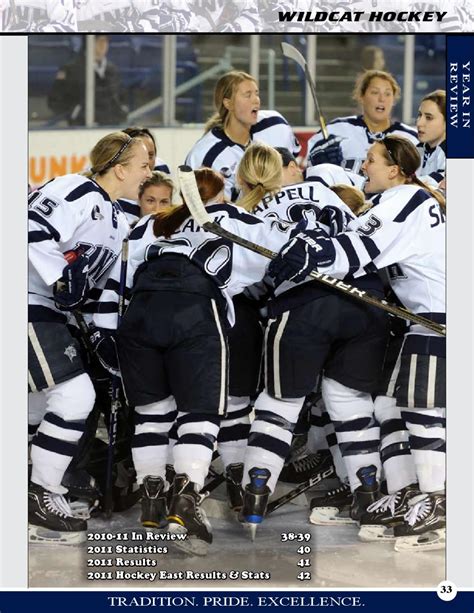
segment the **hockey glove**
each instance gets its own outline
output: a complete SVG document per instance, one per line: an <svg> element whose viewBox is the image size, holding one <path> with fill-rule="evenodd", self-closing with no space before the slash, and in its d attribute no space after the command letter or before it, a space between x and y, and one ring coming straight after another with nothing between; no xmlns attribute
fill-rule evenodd
<svg viewBox="0 0 474 613"><path fill-rule="evenodd" d="M310 151L308 157L308 166L315 166L324 163L329 163L340 166L343 161L343 156L340 144L343 138L330 135L329 138L317 142Z"/></svg>
<svg viewBox="0 0 474 613"><path fill-rule="evenodd" d="M107 329L103 329L92 326L90 329L88 337L88 344L93 353L97 358L102 367L108 372L115 376L120 376L120 372L118 358L116 342L112 331Z"/></svg>
<svg viewBox="0 0 474 613"><path fill-rule="evenodd" d="M88 280L89 266L89 258L86 254L81 254L72 262L63 269L63 275L55 284L53 288L54 300L57 307L61 310L68 311L76 309L80 307L86 299L89 288Z"/></svg>
<svg viewBox="0 0 474 613"><path fill-rule="evenodd" d="M329 229L330 236L334 236L339 233L344 231L346 224L346 219L343 211L335 206L329 205L323 207L318 218L318 222L327 226Z"/></svg>
<svg viewBox="0 0 474 613"><path fill-rule="evenodd" d="M286 280L298 283L304 280L312 270L331 265L334 261L336 256L334 245L326 232L319 228L303 232L299 232L283 246L276 258L271 261L267 272L274 278L276 288Z"/></svg>

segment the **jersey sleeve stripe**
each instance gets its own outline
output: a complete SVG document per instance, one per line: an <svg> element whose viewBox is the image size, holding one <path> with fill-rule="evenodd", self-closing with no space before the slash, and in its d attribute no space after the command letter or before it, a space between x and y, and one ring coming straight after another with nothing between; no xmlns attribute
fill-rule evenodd
<svg viewBox="0 0 474 613"><path fill-rule="evenodd" d="M360 260L352 243L348 236L340 235L336 236L334 240L338 242L344 250L349 263L349 274L350 274L358 270L360 266Z"/></svg>
<svg viewBox="0 0 474 613"><path fill-rule="evenodd" d="M28 215L28 219L35 222L44 227L48 230L54 240L59 242L61 238L60 233L48 222L40 215L34 211L29 211Z"/></svg>
<svg viewBox="0 0 474 613"><path fill-rule="evenodd" d="M439 183L444 177L444 176L443 172L437 171L435 171L431 173L430 172L429 176Z"/></svg>
<svg viewBox="0 0 474 613"><path fill-rule="evenodd" d="M398 223L402 223L406 221L410 214L414 212L421 204L431 197L427 192L420 189L416 193L408 202L400 212L394 219L394 222Z"/></svg>
<svg viewBox="0 0 474 613"><path fill-rule="evenodd" d="M380 255L380 251L372 239L369 238L361 235L359 235L362 243L373 261L376 258Z"/></svg>
<svg viewBox="0 0 474 613"><path fill-rule="evenodd" d="M48 232L41 230L37 230L39 231L30 231L28 234L28 242L31 243L35 243L42 242L48 240L52 240L54 237Z"/></svg>

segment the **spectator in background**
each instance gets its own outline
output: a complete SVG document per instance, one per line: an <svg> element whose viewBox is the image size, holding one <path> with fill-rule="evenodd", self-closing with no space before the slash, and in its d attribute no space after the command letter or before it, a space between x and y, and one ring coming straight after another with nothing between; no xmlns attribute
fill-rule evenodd
<svg viewBox="0 0 474 613"><path fill-rule="evenodd" d="M110 125L123 123L127 116L127 110L120 100L120 78L117 67L107 60L109 45L109 38L105 35L96 35L94 53L95 93L95 123L101 125ZM48 106L55 113L66 117L69 125L83 125L85 120L85 47L83 47L80 54L73 62L62 67L57 74L51 92L48 97Z"/></svg>
<svg viewBox="0 0 474 613"><path fill-rule="evenodd" d="M373 70L382 71L386 69L386 64L384 52L382 48L378 46L374 45L367 45L362 48L361 53L361 65L364 70Z"/></svg>

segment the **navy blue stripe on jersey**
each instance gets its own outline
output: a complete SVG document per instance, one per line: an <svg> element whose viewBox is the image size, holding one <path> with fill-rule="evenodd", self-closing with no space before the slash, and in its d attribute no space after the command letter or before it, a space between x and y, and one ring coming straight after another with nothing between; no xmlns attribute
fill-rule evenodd
<svg viewBox="0 0 474 613"><path fill-rule="evenodd" d="M417 130L414 129L399 122L395 122L391 124L391 125L386 131L385 129L385 134L389 134L392 132L396 131L400 131L405 132L417 138L418 137Z"/></svg>
<svg viewBox="0 0 474 613"><path fill-rule="evenodd" d="M443 173L441 172L435 172L437 171L430 173L429 176L439 183L444 177Z"/></svg>
<svg viewBox="0 0 474 613"><path fill-rule="evenodd" d="M154 170L162 172L166 174L171 174L170 168L169 168L167 164L159 164L154 167Z"/></svg>
<svg viewBox="0 0 474 613"><path fill-rule="evenodd" d="M338 235L333 239L338 242L344 250L349 263L349 275L359 269L360 265L360 260L355 249L354 248L351 241L348 236L342 235Z"/></svg>
<svg viewBox="0 0 474 613"><path fill-rule="evenodd" d="M330 121L328 125L333 125L339 123L346 123L357 126L367 127L364 121L362 116L358 116L349 116L337 118L333 119L335 120Z"/></svg>
<svg viewBox="0 0 474 613"><path fill-rule="evenodd" d="M65 199L66 201L71 202L77 200L90 193L96 192L102 195L105 201L111 201L110 197L104 189L103 189L97 184L91 180L84 183L80 185L68 194Z"/></svg>
<svg viewBox="0 0 474 613"><path fill-rule="evenodd" d="M394 219L394 222L401 223L405 222L409 215L415 211L420 205L431 197L429 193L421 189L419 189L415 194L408 202L400 212Z"/></svg>
<svg viewBox="0 0 474 613"><path fill-rule="evenodd" d="M410 334L406 338L402 351L403 355L411 355L411 354L435 356L442 358L446 358L446 339L442 337L428 336L424 335Z"/></svg>
<svg viewBox="0 0 474 613"><path fill-rule="evenodd" d="M77 449L77 444L57 439L57 438L49 436L41 432L37 432L34 442L34 445L43 449L66 456L73 457Z"/></svg>
<svg viewBox="0 0 474 613"><path fill-rule="evenodd" d="M203 159L202 163L202 167L212 168L215 160L222 152L226 150L230 146L237 144L230 141L221 141L212 146L206 154Z"/></svg>
<svg viewBox="0 0 474 613"><path fill-rule="evenodd" d="M323 184L324 186L329 188L330 187L329 184L320 177L316 176L312 176L308 177L305 176L304 181L307 182L317 182Z"/></svg>
<svg viewBox="0 0 474 613"><path fill-rule="evenodd" d="M283 124L288 125L288 123L283 117L275 116L265 118L259 121L256 125L252 126L250 131L252 135L264 130L268 128L279 124Z"/></svg>
<svg viewBox="0 0 474 613"><path fill-rule="evenodd" d="M131 214L137 217L141 216L140 215L140 208L139 204L132 202L120 199L116 201L124 213L125 213Z"/></svg>
<svg viewBox="0 0 474 613"><path fill-rule="evenodd" d="M233 206L229 206L221 204L214 204L206 207L206 211L210 213L226 212L229 218L238 220L251 225L265 223L262 219L256 217L248 213L243 209Z"/></svg>
<svg viewBox="0 0 474 613"><path fill-rule="evenodd" d="M445 140L438 145L442 150L445 154L446 156L446 140Z"/></svg>
<svg viewBox="0 0 474 613"><path fill-rule="evenodd" d="M48 230L50 234L52 239L59 242L61 237L59 232L48 222L38 213L35 211L28 211L28 217L29 219L36 222L44 227Z"/></svg>
<svg viewBox="0 0 474 613"><path fill-rule="evenodd" d="M57 415L49 412L44 416L44 420L54 425L64 429L82 432L86 431L85 430L85 420L75 421L66 421Z"/></svg>
<svg viewBox="0 0 474 613"><path fill-rule="evenodd" d="M28 234L28 243L35 243L42 242L44 241L53 239L53 236L48 232L41 230L37 231L30 231Z"/></svg>
<svg viewBox="0 0 474 613"><path fill-rule="evenodd" d="M132 230L129 236L129 241L138 240L140 240L144 235L147 229L148 225L149 222L153 220L150 218L147 223L144 223L137 226Z"/></svg>
<svg viewBox="0 0 474 613"><path fill-rule="evenodd" d="M373 240L365 236L359 235L361 240L370 256L373 261L376 258L380 255L380 251L376 245Z"/></svg>
<svg viewBox="0 0 474 613"><path fill-rule="evenodd" d="M381 193L373 197L370 201L372 204L372 206L374 206L378 205L383 194Z"/></svg>

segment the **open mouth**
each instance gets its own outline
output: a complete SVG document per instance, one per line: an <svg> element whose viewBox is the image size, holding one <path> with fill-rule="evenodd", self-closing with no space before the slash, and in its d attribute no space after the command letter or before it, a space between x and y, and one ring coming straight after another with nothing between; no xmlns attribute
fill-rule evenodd
<svg viewBox="0 0 474 613"><path fill-rule="evenodd" d="M386 107L382 105L379 105L375 107L376 112L382 113L385 112L386 108Z"/></svg>

